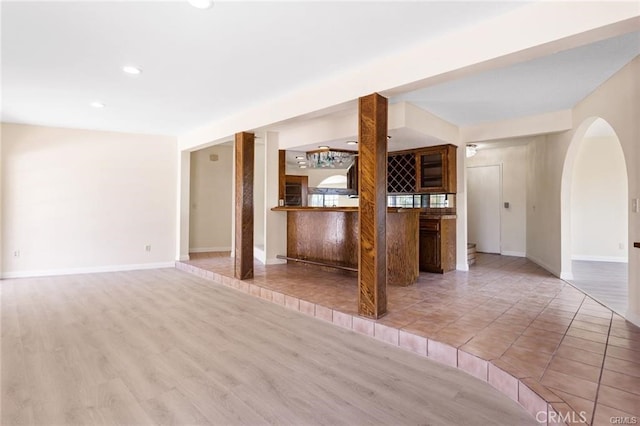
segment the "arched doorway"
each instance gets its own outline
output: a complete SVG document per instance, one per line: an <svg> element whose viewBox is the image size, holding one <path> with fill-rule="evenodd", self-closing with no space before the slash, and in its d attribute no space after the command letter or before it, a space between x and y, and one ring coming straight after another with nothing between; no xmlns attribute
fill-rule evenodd
<svg viewBox="0 0 640 426"><path fill-rule="evenodd" d="M576 131L568 151L563 172L562 189L562 277L608 307L624 315L628 305L628 219L628 178L623 150L614 129L604 119L595 117L587 120Z"/></svg>

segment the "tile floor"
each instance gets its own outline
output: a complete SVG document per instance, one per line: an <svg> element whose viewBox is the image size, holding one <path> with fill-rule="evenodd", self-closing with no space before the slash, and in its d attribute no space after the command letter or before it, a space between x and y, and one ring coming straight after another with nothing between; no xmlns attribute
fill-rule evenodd
<svg viewBox="0 0 640 426"><path fill-rule="evenodd" d="M557 413L581 423L609 424L612 416L640 420L640 329L570 285L524 258L480 254L469 272L456 271L444 275L421 273L417 283L409 287L388 287L388 313L376 322L357 316L357 276L353 273L295 264L265 266L256 261L254 279L240 281L233 279L233 260L228 253L193 254L190 261L176 263L179 268L259 297L376 338L463 370L489 383L524 406L533 415L546 408L548 414L537 419L551 421Z"/></svg>

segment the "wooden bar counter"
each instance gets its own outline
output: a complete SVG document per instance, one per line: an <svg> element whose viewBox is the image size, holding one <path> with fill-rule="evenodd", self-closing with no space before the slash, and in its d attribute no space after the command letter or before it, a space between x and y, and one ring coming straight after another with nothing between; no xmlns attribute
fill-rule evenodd
<svg viewBox="0 0 640 426"><path fill-rule="evenodd" d="M274 207L272 211L287 211L287 257L343 267L358 268L358 207L335 207L331 208L311 207ZM389 285L406 286L413 284L418 279L419 269L418 249L419 245L419 219L420 209L388 208L387 221L387 280Z"/></svg>

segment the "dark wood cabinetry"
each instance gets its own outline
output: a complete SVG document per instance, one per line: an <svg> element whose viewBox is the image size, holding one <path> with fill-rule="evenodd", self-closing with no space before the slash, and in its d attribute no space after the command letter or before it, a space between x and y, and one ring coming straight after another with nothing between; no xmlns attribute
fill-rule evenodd
<svg viewBox="0 0 640 426"><path fill-rule="evenodd" d="M358 170L358 156L355 156L352 164L349 168L347 172L347 189L353 190L355 195L357 195L359 190L358 183L358 179L359 179L358 175L359 171Z"/></svg>
<svg viewBox="0 0 640 426"><path fill-rule="evenodd" d="M429 193L456 193L457 187L456 146L449 144L423 148L416 150L401 151L390 153L388 157L387 168L387 193L392 194Z"/></svg>
<svg viewBox="0 0 640 426"><path fill-rule="evenodd" d="M419 254L419 267L421 271L444 273L455 269L456 265L456 222L455 217L430 218L422 217L420 219Z"/></svg>
<svg viewBox="0 0 640 426"><path fill-rule="evenodd" d="M286 175L285 178L284 203L285 206L307 206L308 188L308 176Z"/></svg>
<svg viewBox="0 0 640 426"><path fill-rule="evenodd" d="M416 181L416 191L430 193L456 193L457 180L456 153L457 147L453 145L440 145L419 150L416 154L416 168L417 172Z"/></svg>

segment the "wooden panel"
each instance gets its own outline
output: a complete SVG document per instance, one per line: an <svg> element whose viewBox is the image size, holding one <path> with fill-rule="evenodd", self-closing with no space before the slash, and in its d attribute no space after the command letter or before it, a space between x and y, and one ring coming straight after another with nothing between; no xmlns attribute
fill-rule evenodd
<svg viewBox="0 0 640 426"><path fill-rule="evenodd" d="M441 268L443 272L447 272L455 270L456 266L456 234L456 220L452 219L441 219Z"/></svg>
<svg viewBox="0 0 640 426"><path fill-rule="evenodd" d="M253 231L254 227L253 210L254 159L254 137L252 133L241 132L235 135L235 238L234 271L235 278L243 280L253 277Z"/></svg>
<svg viewBox="0 0 640 426"><path fill-rule="evenodd" d="M419 210L397 213L387 214L386 220L387 228L386 240L387 252L387 283L390 285L403 286L407 286L415 283L419 275L418 255L419 215Z"/></svg>
<svg viewBox="0 0 640 426"><path fill-rule="evenodd" d="M289 257L351 267L358 267L358 211L345 212L337 211L290 211L287 214L287 227L288 231L287 246L287 256Z"/></svg>
<svg viewBox="0 0 640 426"><path fill-rule="evenodd" d="M358 212L354 210L345 211L335 210L288 210L287 217L287 257L321 263L356 268L358 267ZM417 280L419 272L418 263L418 235L419 209L387 214L386 218L387 236L386 235L388 285L407 286L412 284Z"/></svg>
<svg viewBox="0 0 640 426"><path fill-rule="evenodd" d="M358 314L373 318L378 318L385 314L387 309L386 282L387 282L386 231L387 147L387 99L375 93L359 99L359 198L360 204L359 227L359 289Z"/></svg>

